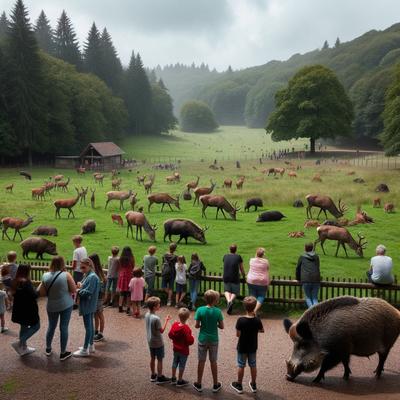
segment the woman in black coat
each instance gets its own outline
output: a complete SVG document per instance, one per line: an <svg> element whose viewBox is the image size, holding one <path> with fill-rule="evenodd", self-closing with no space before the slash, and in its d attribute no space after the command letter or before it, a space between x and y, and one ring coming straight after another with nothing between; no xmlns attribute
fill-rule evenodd
<svg viewBox="0 0 400 400"><path fill-rule="evenodd" d="M35 348L27 346L27 340L40 329L40 322L37 301L38 294L32 284L30 277L30 265L21 264L18 268L17 273L12 285L12 290L14 298L12 317L12 322L20 324L20 328L19 341L12 343L12 346L19 355L23 356L34 352Z"/></svg>

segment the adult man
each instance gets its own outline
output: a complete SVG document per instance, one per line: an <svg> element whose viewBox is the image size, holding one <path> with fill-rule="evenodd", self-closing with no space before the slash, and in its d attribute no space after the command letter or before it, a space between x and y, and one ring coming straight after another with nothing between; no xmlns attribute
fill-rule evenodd
<svg viewBox="0 0 400 400"><path fill-rule="evenodd" d="M376 247L376 256L372 257L370 263L370 269L367 273L368 279L371 282L378 285L385 285L392 284L394 280L392 273L393 264L392 262L392 258L385 255L386 251L386 247L381 244Z"/></svg>
<svg viewBox="0 0 400 400"><path fill-rule="evenodd" d="M243 261L242 257L238 254L236 254L237 248L237 244L232 244L229 249L230 249L230 253L224 255L223 260L223 271L224 293L227 303L227 312L230 316L231 312L232 314L233 304L236 297L240 292L240 284L239 269L243 277L245 277L245 272L243 268Z"/></svg>

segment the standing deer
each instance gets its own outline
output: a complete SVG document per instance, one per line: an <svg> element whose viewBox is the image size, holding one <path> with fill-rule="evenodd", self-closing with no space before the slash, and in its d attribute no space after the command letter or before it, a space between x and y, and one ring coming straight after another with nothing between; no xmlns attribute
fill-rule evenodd
<svg viewBox="0 0 400 400"><path fill-rule="evenodd" d="M387 213L393 213L395 207L393 203L385 203L384 206L384 211Z"/></svg>
<svg viewBox="0 0 400 400"><path fill-rule="evenodd" d="M202 195L199 199L203 206L202 209L202 217L206 218L205 210L209 207L217 207L216 218L217 220L219 211L221 211L226 220L226 216L224 211L227 211L233 220L236 220L236 214L240 209L236 203L232 206L226 199L224 196L210 195Z"/></svg>
<svg viewBox="0 0 400 400"><path fill-rule="evenodd" d="M132 210L133 212L136 204L137 204L138 200L136 196L137 196L137 193L133 193L135 194L132 194L129 200L130 205L131 205Z"/></svg>
<svg viewBox="0 0 400 400"><path fill-rule="evenodd" d="M80 203L81 205L83 201L84 206L86 206L86 197L88 193L88 189L90 188L86 187L86 189L83 187L81 187L80 196Z"/></svg>
<svg viewBox="0 0 400 400"><path fill-rule="evenodd" d="M152 241L155 241L156 225L151 225L148 221L143 213L139 212L132 211L128 211L125 215L127 223L127 238L130 230L131 236L133 239L133 226L136 226L136 240L138 240L138 232L140 235L140 239L142 242L142 228L147 233Z"/></svg>
<svg viewBox="0 0 400 400"><path fill-rule="evenodd" d="M380 198L376 198L374 199L373 200L373 206L374 208L381 207L381 200Z"/></svg>
<svg viewBox="0 0 400 400"><path fill-rule="evenodd" d="M241 177L236 181L236 185L237 189L242 189L245 178L243 175L242 177Z"/></svg>
<svg viewBox="0 0 400 400"><path fill-rule="evenodd" d="M12 193L13 191L14 183L10 184L5 187L6 192Z"/></svg>
<svg viewBox="0 0 400 400"><path fill-rule="evenodd" d="M76 170L79 176L80 175L84 175L86 171L86 168L82 167L77 168Z"/></svg>
<svg viewBox="0 0 400 400"><path fill-rule="evenodd" d="M32 195L32 199L41 200L45 200L45 196L46 188L43 186L39 188L33 188L31 191Z"/></svg>
<svg viewBox="0 0 400 400"><path fill-rule="evenodd" d="M25 213L27 217L27 219L23 219L10 217L5 217L1 219L2 233L2 240L4 240L4 236L5 236L10 240L11 240L7 233L8 228L14 229L14 235L12 240L14 241L17 234L18 233L22 242L23 239L21 235L20 230L32 223L33 221L34 216L30 216L29 214Z"/></svg>
<svg viewBox="0 0 400 400"><path fill-rule="evenodd" d="M144 176L137 176L137 180L139 185L144 184L145 178L146 180L146 175L142 175Z"/></svg>
<svg viewBox="0 0 400 400"><path fill-rule="evenodd" d="M289 178L297 178L297 176L296 172L292 171L289 171L288 174Z"/></svg>
<svg viewBox="0 0 400 400"><path fill-rule="evenodd" d="M151 193L153 184L154 184L155 176L154 174L150 176L149 180L148 180L143 183L146 194L147 194Z"/></svg>
<svg viewBox="0 0 400 400"><path fill-rule="evenodd" d="M120 187L122 180L121 178L116 178L118 179L113 179L111 183L112 183L112 189L115 190L120 190Z"/></svg>
<svg viewBox="0 0 400 400"><path fill-rule="evenodd" d="M91 208L94 209L95 207L95 194L96 188L94 189L90 188L91 194L92 192L90 199L91 204Z"/></svg>
<svg viewBox="0 0 400 400"><path fill-rule="evenodd" d="M305 197L308 203L306 210L307 219L313 219L312 214L312 207L320 208L317 218L318 219L322 211L324 212L326 220L328 218L326 211L328 211L336 218L342 217L347 209L345 205L341 204L341 200L339 198L338 209L331 198L327 196L313 195L310 194Z"/></svg>
<svg viewBox="0 0 400 400"><path fill-rule="evenodd" d="M232 186L232 180L230 179L225 179L224 182L223 187L226 188L231 188Z"/></svg>
<svg viewBox="0 0 400 400"><path fill-rule="evenodd" d="M198 187L194 189L194 193L195 197L193 205L197 204L195 203L199 204L199 197L204 195L211 194L213 191L216 185L216 184L211 181L210 179L211 187Z"/></svg>
<svg viewBox="0 0 400 400"><path fill-rule="evenodd" d="M64 176L62 175L57 175L53 177L54 181L57 182L62 181L63 178L64 180Z"/></svg>
<svg viewBox="0 0 400 400"><path fill-rule="evenodd" d="M175 178L176 181L179 182L180 182L180 173L178 172L174 172L174 174L173 174Z"/></svg>
<svg viewBox="0 0 400 400"><path fill-rule="evenodd" d="M68 176L67 181L63 182L65 181L58 181L56 185L57 185L57 188L61 188L61 191L65 192L68 191L68 185L70 181L70 179Z"/></svg>
<svg viewBox="0 0 400 400"><path fill-rule="evenodd" d="M368 242L362 242L365 238L358 234L359 242L355 241L351 234L346 228L329 225L322 225L317 228L318 238L314 243L314 249L317 243L321 243L321 247L324 254L326 254L323 245L326 239L338 241L335 256L337 257L340 244L344 250L347 258L348 256L347 251L345 245L346 244L357 253L360 257L363 257L363 250Z"/></svg>
<svg viewBox="0 0 400 400"><path fill-rule="evenodd" d="M96 183L102 186L103 186L104 175L99 173L95 173L97 174L94 174L94 179Z"/></svg>
<svg viewBox="0 0 400 400"><path fill-rule="evenodd" d="M120 202L120 210L123 209L124 209L124 204L123 206L124 201L128 199L132 194L132 190L128 190L130 191L111 191L106 193L107 198L105 206L105 210L107 207L108 203L112 200L119 200Z"/></svg>
<svg viewBox="0 0 400 400"><path fill-rule="evenodd" d="M171 205L172 204L174 204L177 209L180 210L179 201L179 194L176 199L166 193L158 193L156 194L152 194L148 196L149 203L148 207L148 211L150 212L150 208L153 203L158 204L162 204L161 211L163 211L163 209L166 203L168 205L171 211L173 211Z"/></svg>
<svg viewBox="0 0 400 400"><path fill-rule="evenodd" d="M75 187L77 193L77 197L75 198L57 200L53 203L56 209L55 213L55 217L56 219L58 215L58 217L61 218L60 213L60 209L68 209L69 211L67 218L69 218L70 214L72 214L74 219L75 217L74 213L72 209L77 203L79 201L80 195L79 188Z"/></svg>
<svg viewBox="0 0 400 400"><path fill-rule="evenodd" d="M197 180L195 181L188 182L186 185L186 187L188 190L193 189L195 189L198 185L200 177L198 176L197 175Z"/></svg>
<svg viewBox="0 0 400 400"><path fill-rule="evenodd" d="M169 183L174 183L178 182L177 177L176 179L175 175L171 175L166 177L166 182Z"/></svg>

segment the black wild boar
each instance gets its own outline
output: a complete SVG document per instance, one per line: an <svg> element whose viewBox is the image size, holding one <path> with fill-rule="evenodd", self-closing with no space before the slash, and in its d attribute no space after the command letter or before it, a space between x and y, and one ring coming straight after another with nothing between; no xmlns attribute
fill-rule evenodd
<svg viewBox="0 0 400 400"><path fill-rule="evenodd" d="M375 189L376 192L389 192L389 188L387 184L383 183L382 183L378 185Z"/></svg>
<svg viewBox="0 0 400 400"><path fill-rule="evenodd" d="M23 258L29 258L29 253L32 252L37 253L36 259L40 258L43 259L43 252L52 255L57 255L56 244L46 239L39 237L29 237L21 242L20 245L23 251Z"/></svg>
<svg viewBox="0 0 400 400"><path fill-rule="evenodd" d="M87 220L82 226L81 234L83 234L94 233L96 229L96 222L93 220Z"/></svg>
<svg viewBox="0 0 400 400"><path fill-rule="evenodd" d="M56 227L48 226L39 226L31 233L34 235L39 235L54 236L58 236L58 232Z"/></svg>
<svg viewBox="0 0 400 400"><path fill-rule="evenodd" d="M172 240L171 237L173 235L181 235L177 243L179 243L184 238L186 245L188 237L192 237L196 240L206 245L206 241L204 233L209 228L202 228L198 225L192 221L187 219L170 219L164 222L164 242L168 235L170 241Z"/></svg>
<svg viewBox="0 0 400 400"><path fill-rule="evenodd" d="M303 200L298 199L294 201L293 206L293 207L297 208L301 208L305 206L304 205L302 201Z"/></svg>
<svg viewBox="0 0 400 400"><path fill-rule="evenodd" d="M277 211L266 211L262 213L261 213L256 221L257 222L262 222L279 221L283 218L285 218L285 217L281 212Z"/></svg>
<svg viewBox="0 0 400 400"><path fill-rule="evenodd" d="M249 211L250 207L254 206L255 208L254 212L255 211L257 211L258 207L263 207L263 202L261 198L249 198L251 199L247 199L245 204L244 211Z"/></svg>
<svg viewBox="0 0 400 400"><path fill-rule="evenodd" d="M322 302L307 310L300 319L294 324L288 319L284 320L285 329L294 343L293 351L290 359L286 361L287 367L287 379L293 381L301 372L311 372L319 368L319 373L313 382L318 382L324 378L326 372L341 362L344 367L344 379L348 379L351 372L349 365L350 358L352 354L362 357L368 357L375 353L379 354L379 362L374 374L379 378L383 370L385 361L400 332L400 312L384 300L377 298L357 298L349 296L344 296Z"/></svg>

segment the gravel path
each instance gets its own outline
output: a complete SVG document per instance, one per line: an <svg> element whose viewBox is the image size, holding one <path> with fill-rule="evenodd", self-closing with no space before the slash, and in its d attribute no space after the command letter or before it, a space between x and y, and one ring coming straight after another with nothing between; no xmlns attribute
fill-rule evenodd
<svg viewBox="0 0 400 400"><path fill-rule="evenodd" d="M260 336L258 359L258 393L254 396L247 386L249 371L245 373L245 393L241 395L235 393L229 386L230 382L236 379L236 342L234 326L237 316L227 316L225 330L220 333L220 348L219 369L223 390L218 394L213 394L210 389L211 385L211 375L207 365L203 383L204 389L202 394L196 393L192 387L178 389L170 385L157 386L149 382L149 357L145 334L144 321L131 318L112 309L105 309L106 322L105 341L96 344L96 354L86 359L70 359L60 364L58 358L58 332L52 345L57 352L48 358L44 354L44 341L47 324L43 299L40 303L42 326L40 332L33 337L30 344L37 348L37 352L24 358L19 358L10 346L17 336L17 325L9 323L10 331L6 334L0 336L0 399L45 399L70 400L79 399L90 400L109 399L116 400L135 399L158 400L172 397L176 400L204 398L209 399L218 397L225 399L251 398L264 399L352 399L361 396L365 399L383 399L387 400L400 398L400 339L396 344L387 361L385 371L381 380L376 380L372 374L378 362L376 356L366 359L353 357L351 365L353 373L352 378L347 383L341 379L343 372L341 366L329 372L325 381L318 385L312 385L312 375L301 375L294 384L285 380L285 360L291 352L291 341L283 331L281 319L274 317L262 319L267 333ZM76 311L74 311L70 327L69 350L76 350L82 343L84 333L83 324ZM196 342L187 363L186 378L192 382L195 378L197 363ZM172 347L169 338L165 337L166 346L165 373L169 376L172 357ZM174 319L177 310L163 308L160 313L163 318L169 310ZM193 316L189 322L193 329ZM6 314L7 322L11 315Z"/></svg>

